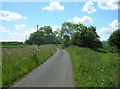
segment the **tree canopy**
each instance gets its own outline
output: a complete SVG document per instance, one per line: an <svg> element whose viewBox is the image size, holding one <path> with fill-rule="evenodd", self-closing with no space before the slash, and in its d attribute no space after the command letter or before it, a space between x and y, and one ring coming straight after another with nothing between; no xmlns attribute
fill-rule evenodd
<svg viewBox="0 0 120 89"><path fill-rule="evenodd" d="M110 35L110 36L108 40L108 41L111 46L115 46L114 45L118 47L119 49L120 47L120 29L119 29L115 31Z"/></svg>
<svg viewBox="0 0 120 89"><path fill-rule="evenodd" d="M68 42L64 41L63 42L64 47L66 44L68 47L68 43L70 45L77 45L83 47L95 48L102 47L102 44L99 39L100 38L96 32L96 27L92 26L89 27L85 26L82 24L81 23L75 24L68 22L69 23L65 22L62 24L62 27L61 32L63 33L62 36L63 40L66 39L65 37L64 39L65 35L69 40L66 41Z"/></svg>
<svg viewBox="0 0 120 89"><path fill-rule="evenodd" d="M100 40L98 39L100 38L96 32L96 27L92 26L88 27L80 23L77 24L69 22L64 22L62 25L61 29L57 29L57 30L53 32L51 27L49 26L45 26L40 28L38 31L31 34L28 40L25 41L26 44L31 44L29 45L35 44L39 45L44 44L60 44L60 42L63 46L64 49L64 47L68 47L70 45L75 45L83 47L96 48L102 47L102 44Z"/></svg>
<svg viewBox="0 0 120 89"><path fill-rule="evenodd" d="M25 43L30 45L37 44L35 45L48 44L59 44L60 43L56 36L55 37L55 33L52 32L52 28L49 26L43 26L45 27L41 27L38 31L31 34L30 33L30 38L29 36L28 40L25 41Z"/></svg>

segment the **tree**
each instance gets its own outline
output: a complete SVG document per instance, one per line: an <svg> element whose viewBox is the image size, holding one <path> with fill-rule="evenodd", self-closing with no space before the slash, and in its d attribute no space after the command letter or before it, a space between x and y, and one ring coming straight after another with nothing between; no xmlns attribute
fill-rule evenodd
<svg viewBox="0 0 120 89"><path fill-rule="evenodd" d="M25 43L30 45L37 44L35 45L48 44L59 44L60 43L56 36L52 31L52 28L49 26L43 26L45 27L41 27L38 31L31 34L30 35L29 39L25 41Z"/></svg>
<svg viewBox="0 0 120 89"><path fill-rule="evenodd" d="M63 48L66 47L70 46L69 45L70 37L68 35L64 35L63 40Z"/></svg>
<svg viewBox="0 0 120 89"><path fill-rule="evenodd" d="M53 35L52 28L49 26L43 26L45 27L41 27L39 30L43 32L44 32L45 35Z"/></svg>
<svg viewBox="0 0 120 89"><path fill-rule="evenodd" d="M73 27L73 23L68 22L64 22L62 25L60 33L61 39L63 46L63 47L67 47L70 43L70 38L71 36L74 32Z"/></svg>
<svg viewBox="0 0 120 89"><path fill-rule="evenodd" d="M100 40L98 39L100 38L96 32L96 27L92 26L88 27L80 23L76 24L75 22L74 24L69 22L65 22L62 24L61 33L61 37L64 48L65 46L67 47L69 45L77 45L83 47L95 48L102 47L102 44Z"/></svg>
<svg viewBox="0 0 120 89"><path fill-rule="evenodd" d="M44 32L39 31L37 32L31 33L29 38L27 38L29 39L25 41L25 44L33 45L34 44L39 45L44 44Z"/></svg>
<svg viewBox="0 0 120 89"><path fill-rule="evenodd" d="M60 45L62 43L61 30L60 28L57 28L55 32L54 30L54 35L56 36L59 43Z"/></svg>
<svg viewBox="0 0 120 89"><path fill-rule="evenodd" d="M73 39L70 40L70 44L73 45L78 45L79 47L80 43L79 45L80 41L80 38L79 40L80 36L79 32L77 32L73 34L71 38Z"/></svg>
<svg viewBox="0 0 120 89"><path fill-rule="evenodd" d="M119 29L115 31L110 35L110 36L108 40L108 42L111 46L115 46L114 45L118 47L119 49L120 47L120 29Z"/></svg>
<svg viewBox="0 0 120 89"><path fill-rule="evenodd" d="M96 32L96 27L90 26L91 27L87 27L82 24L76 24L76 26L75 25L74 23L75 28L76 27L79 27L77 30L76 28L77 32L76 32L72 35L71 44L73 45L77 45L83 47L95 48L102 47L102 43L100 42L98 34Z"/></svg>

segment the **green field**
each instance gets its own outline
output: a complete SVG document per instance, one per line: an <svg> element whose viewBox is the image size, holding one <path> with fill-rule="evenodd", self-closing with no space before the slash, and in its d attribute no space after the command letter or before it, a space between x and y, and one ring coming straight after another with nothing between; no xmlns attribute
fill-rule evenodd
<svg viewBox="0 0 120 89"><path fill-rule="evenodd" d="M21 48L17 47L18 48L3 48L2 53L2 84L3 86L1 87L7 87L11 84L18 80L26 74L28 73L41 64L45 61L56 52L56 46L52 45L47 45L37 46L34 45L30 46L25 46Z"/></svg>
<svg viewBox="0 0 120 89"><path fill-rule="evenodd" d="M113 87L118 86L118 53L115 53L119 50L117 50L113 47L108 47L108 45L102 47L104 48L100 48L96 50L92 50L88 48L73 46L66 48L66 49L69 53L70 54L73 68L75 82L77 87ZM30 46L20 45L22 46L17 45L19 46L4 46L2 52L2 83L3 87L7 87L11 85L11 84L25 76L28 73L41 64L45 61L56 52L56 47L57 46L57 48L61 48L61 45L43 45L39 46L34 45Z"/></svg>
<svg viewBox="0 0 120 89"><path fill-rule="evenodd" d="M1 46L0 47L3 48L19 48L24 47L24 45L20 45L16 46L12 45L3 45Z"/></svg>
<svg viewBox="0 0 120 89"><path fill-rule="evenodd" d="M97 52L92 50L88 48L77 47L75 46L73 47L69 47L65 49L70 53L68 54L70 54L73 67L74 76L75 82L77 87L117 87L118 85L118 78L119 80L118 75L118 53L107 53Z"/></svg>

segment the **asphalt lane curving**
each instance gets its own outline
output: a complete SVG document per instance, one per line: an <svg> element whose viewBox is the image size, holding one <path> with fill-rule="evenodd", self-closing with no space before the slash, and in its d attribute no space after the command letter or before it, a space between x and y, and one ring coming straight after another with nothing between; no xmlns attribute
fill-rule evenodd
<svg viewBox="0 0 120 89"><path fill-rule="evenodd" d="M72 66L71 62L70 57L67 51L63 49L57 49L57 52L45 62L41 65L26 76L24 78L17 82L12 85L11 87L75 87L73 75Z"/></svg>

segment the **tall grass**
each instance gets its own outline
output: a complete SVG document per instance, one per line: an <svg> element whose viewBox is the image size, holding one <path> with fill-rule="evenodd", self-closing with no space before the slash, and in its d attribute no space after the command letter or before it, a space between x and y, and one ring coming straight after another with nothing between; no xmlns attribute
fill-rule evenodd
<svg viewBox="0 0 120 89"><path fill-rule="evenodd" d="M119 80L118 73L118 53L103 53L97 52L87 48L73 47L68 47L70 48L66 48L66 49L69 53L70 54L73 67L74 77L76 84L77 87L113 87L118 86L118 78Z"/></svg>
<svg viewBox="0 0 120 89"><path fill-rule="evenodd" d="M32 70L41 64L56 52L56 46L50 45L43 45L38 47L33 45L34 46L28 46L21 48L10 48L12 49L7 48L3 48L2 55L2 83L3 87L7 87L11 84L15 82L15 81L19 79Z"/></svg>
<svg viewBox="0 0 120 89"><path fill-rule="evenodd" d="M120 53L120 49L119 49L115 46L110 46L110 45L106 43L107 44L104 43L102 47L103 48L97 48L96 51L106 53Z"/></svg>

